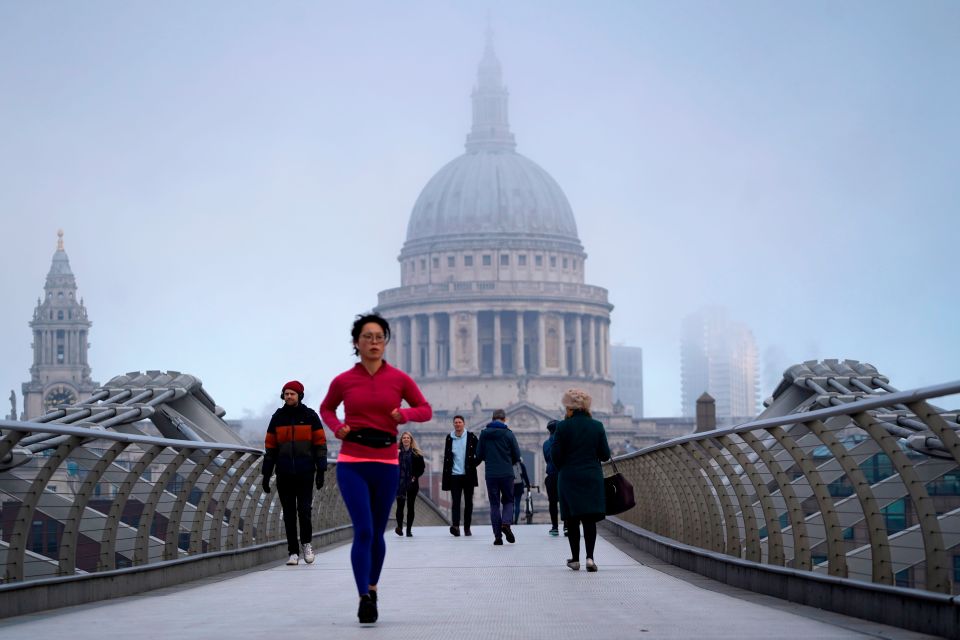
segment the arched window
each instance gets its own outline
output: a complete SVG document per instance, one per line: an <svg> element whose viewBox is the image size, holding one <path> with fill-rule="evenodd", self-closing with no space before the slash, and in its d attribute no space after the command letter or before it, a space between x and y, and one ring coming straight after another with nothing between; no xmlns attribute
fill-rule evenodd
<svg viewBox="0 0 960 640"><path fill-rule="evenodd" d="M62 310L61 310L57 312L57 319L59 320L63 320L64 318L64 314Z"/></svg>

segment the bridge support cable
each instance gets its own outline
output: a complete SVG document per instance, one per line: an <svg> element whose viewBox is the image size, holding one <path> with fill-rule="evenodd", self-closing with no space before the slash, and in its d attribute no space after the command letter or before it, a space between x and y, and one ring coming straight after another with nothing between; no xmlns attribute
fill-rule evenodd
<svg viewBox="0 0 960 640"><path fill-rule="evenodd" d="M190 498L202 474L209 473L208 469L218 454L216 450L210 449L193 462L193 467L180 483L181 485L169 517L164 543L163 560L172 560L178 557L180 546L179 537L184 528L182 524L184 513L189 503ZM189 542L185 550L189 550Z"/></svg>
<svg viewBox="0 0 960 640"><path fill-rule="evenodd" d="M697 465L710 483L712 489L709 493L707 503L710 510L710 516L714 523L712 530L713 539L710 548L717 552L734 554L732 544L738 537L733 508L723 484L719 477L718 473L710 463L704 453L693 443L685 443L682 447ZM735 555L740 555L738 549Z"/></svg>
<svg viewBox="0 0 960 640"><path fill-rule="evenodd" d="M909 460L899 446L896 439L867 412L852 415L856 423L876 441L892 464L909 496L918 518L924 546L925 582L923 589L940 593L951 593L951 587L942 535L935 509L927 491Z"/></svg>
<svg viewBox="0 0 960 640"><path fill-rule="evenodd" d="M722 436L716 439L724 448L732 454L743 471L752 484L755 496L760 505L766 529L767 551L766 561L771 564L782 566L785 564L782 536L779 520L766 482L754 463L735 441L729 436Z"/></svg>
<svg viewBox="0 0 960 640"><path fill-rule="evenodd" d="M679 457L683 454L682 450L675 449L663 450L664 463L670 468L672 477L678 478L680 491L684 497L685 510L690 517L692 525L688 535L690 541L698 546L705 547L709 545L709 537L707 533L708 524L706 520L709 514L705 503L699 490L696 480L691 473L686 461Z"/></svg>
<svg viewBox="0 0 960 640"><path fill-rule="evenodd" d="M785 550L785 564L799 569L808 570L812 569L810 538L808 533L801 503L796 494L792 483L782 467L761 439L751 432L742 432L737 434L754 452L772 474L776 483L784 505L784 512L788 518L790 532L793 545L792 556L788 558ZM775 441L771 436L768 441ZM780 524L778 516L778 528Z"/></svg>
<svg viewBox="0 0 960 640"><path fill-rule="evenodd" d="M738 523L741 538L744 542L745 558L751 561L760 562L761 558L759 529L757 526L755 514L752 506L753 502L746 490L743 479L731 463L730 457L719 448L712 438L704 438L699 443L710 455L716 462L723 472L730 487L732 487L736 497L740 516Z"/></svg>
<svg viewBox="0 0 960 640"><path fill-rule="evenodd" d="M894 579L891 562L889 540L877 501L861 468L825 424L818 419L802 423L824 443L836 462L841 466L857 497L860 509L859 518L866 520L866 527L872 553L872 581L882 584L894 584ZM854 526L854 521L844 523L844 528ZM841 516L844 514L837 509Z"/></svg>
<svg viewBox="0 0 960 640"><path fill-rule="evenodd" d="M75 572L81 524L86 510L101 479L117 458L127 447L129 443L121 442L114 442L92 466L74 497L74 503L67 518L63 521L64 527L59 547L59 567L58 574L62 576L71 575Z"/></svg>

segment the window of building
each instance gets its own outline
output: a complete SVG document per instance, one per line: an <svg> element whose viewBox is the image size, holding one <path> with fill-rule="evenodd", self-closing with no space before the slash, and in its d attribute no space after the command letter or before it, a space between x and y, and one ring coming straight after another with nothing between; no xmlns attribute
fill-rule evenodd
<svg viewBox="0 0 960 640"><path fill-rule="evenodd" d="M421 258L420 261L420 267L421 271L425 271L426 269L426 262L425 258Z"/></svg>
<svg viewBox="0 0 960 640"><path fill-rule="evenodd" d="M556 268L557 260L556 261L556 256L550 256L550 267L552 268Z"/></svg>
<svg viewBox="0 0 960 640"><path fill-rule="evenodd" d="M536 255L535 258L535 266L538 267L542 267L543 265L543 256L541 255Z"/></svg>
<svg viewBox="0 0 960 640"><path fill-rule="evenodd" d="M482 257L482 266L491 266L492 264L492 259L491 255L485 253Z"/></svg>
<svg viewBox="0 0 960 640"><path fill-rule="evenodd" d="M454 268L455 266L455 256L448 256L447 259L447 264L448 268Z"/></svg>
<svg viewBox="0 0 960 640"><path fill-rule="evenodd" d="M509 266L510 262L510 258L509 254L501 254L500 257L500 265L503 266Z"/></svg>
<svg viewBox="0 0 960 640"><path fill-rule="evenodd" d="M525 254L519 254L518 257L518 265L521 266L526 266L527 262L527 255Z"/></svg>
<svg viewBox="0 0 960 640"><path fill-rule="evenodd" d="M439 269L440 261L439 262L439 257L433 257L432 260L432 265L434 269Z"/></svg>
<svg viewBox="0 0 960 640"><path fill-rule="evenodd" d="M564 257L562 260L562 267L563 269L567 269L568 267L568 258Z"/></svg>
<svg viewBox="0 0 960 640"><path fill-rule="evenodd" d="M474 262L473 257L472 255L465 255L464 258L464 266L468 267L472 267Z"/></svg>
<svg viewBox="0 0 960 640"><path fill-rule="evenodd" d="M61 310L57 312L57 319L60 320L64 320L64 314L62 310Z"/></svg>
<svg viewBox="0 0 960 640"><path fill-rule="evenodd" d="M578 261L577 259L573 259L572 263L572 267L574 271L577 271L578 269Z"/></svg>

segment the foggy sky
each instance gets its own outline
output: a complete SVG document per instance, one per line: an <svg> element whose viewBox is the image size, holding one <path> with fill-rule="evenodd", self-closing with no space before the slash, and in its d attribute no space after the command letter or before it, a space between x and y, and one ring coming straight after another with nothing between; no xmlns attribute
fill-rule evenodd
<svg viewBox="0 0 960 640"><path fill-rule="evenodd" d="M399 254L413 202L432 174L463 151L488 7L510 100L510 121L520 151L557 179L571 202L587 257L586 281L610 291L613 342L643 347L646 415L680 414L679 334L681 317L706 305L721 304L754 331L759 347L779 369L761 380L765 397L784 366L804 359L838 357L872 362L901 389L960 378L957 258L960 192L960 84L960 4L953 2L492 2L273 2L6 2L0 2L0 398L29 379L32 313L49 268L59 227L92 322L90 362L99 383L126 371L158 369L194 373L232 419L271 412L284 381L299 378L316 408L332 376L353 364L348 331L355 314L375 307L377 291L400 285Z"/></svg>

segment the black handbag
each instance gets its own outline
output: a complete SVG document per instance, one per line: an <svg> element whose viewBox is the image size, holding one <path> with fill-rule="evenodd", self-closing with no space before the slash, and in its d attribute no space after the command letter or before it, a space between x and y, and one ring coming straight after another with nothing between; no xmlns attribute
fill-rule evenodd
<svg viewBox="0 0 960 640"><path fill-rule="evenodd" d="M615 462L611 459L611 465L614 471L613 475L604 478L604 485L606 501L606 507L605 511L606 515L616 515L626 511L635 506L634 490L630 482L617 470Z"/></svg>

